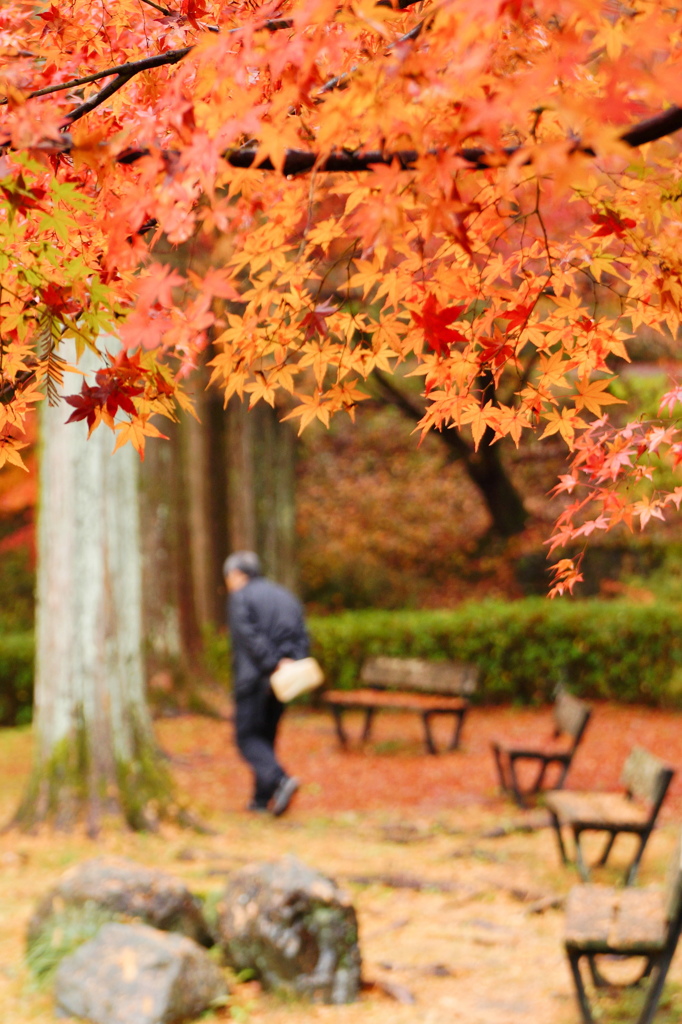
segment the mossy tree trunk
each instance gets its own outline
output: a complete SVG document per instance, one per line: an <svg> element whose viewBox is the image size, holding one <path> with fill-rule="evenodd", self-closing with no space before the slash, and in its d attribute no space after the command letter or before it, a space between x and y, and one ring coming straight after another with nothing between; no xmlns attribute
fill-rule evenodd
<svg viewBox="0 0 682 1024"><path fill-rule="evenodd" d="M142 654L141 567L138 502L138 456L130 446L112 455L114 440L108 428L100 426L88 441L85 422L65 424L70 407L63 404L51 407L43 403L38 536L34 768L15 822L28 827L45 820L66 828L84 817L90 833L97 833L104 816L120 816L132 827L150 827L174 806L171 777L156 746L146 702ZM80 390L80 379L67 374L65 392Z"/></svg>

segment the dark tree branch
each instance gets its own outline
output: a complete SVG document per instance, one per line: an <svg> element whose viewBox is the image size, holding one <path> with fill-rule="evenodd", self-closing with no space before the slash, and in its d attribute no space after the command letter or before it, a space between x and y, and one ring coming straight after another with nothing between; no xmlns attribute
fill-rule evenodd
<svg viewBox="0 0 682 1024"><path fill-rule="evenodd" d="M373 165L390 165L396 160L404 170L413 168L420 154L415 150L377 151L358 151L338 150L325 157L307 150L288 150L281 169L283 175L295 175L308 172L314 169L321 171L347 173L371 170ZM633 148L669 135L682 128L682 107L672 107L663 113L632 126L621 134L621 140ZM454 153L473 170L489 169L501 165L523 147L515 146L492 152L479 147L463 148ZM231 166L243 169L255 167L264 170L276 170L269 158L259 160L257 149L250 146L224 153L224 158ZM146 149L129 149L117 157L120 163L131 164L148 155L150 150ZM596 156L595 150L576 141L572 147L572 152L580 152L586 155ZM444 151L430 150L432 156ZM527 162L532 162L529 155Z"/></svg>
<svg viewBox="0 0 682 1024"><path fill-rule="evenodd" d="M155 9L159 12L165 15L171 15L172 11L154 2L154 0L142 0L143 3L145 3Z"/></svg>
<svg viewBox="0 0 682 1024"><path fill-rule="evenodd" d="M406 392L400 388L380 370L376 369L372 373L372 377L375 381L384 400L395 407L408 418L417 423L421 421L425 411L425 407ZM441 439L451 451L451 457L458 459L468 460L473 454L472 450L462 437L455 426L440 434Z"/></svg>
<svg viewBox="0 0 682 1024"><path fill-rule="evenodd" d="M129 78L142 71L168 64L174 64L185 57L195 47L191 45L186 47L149 58L116 66L63 83L33 91L28 95L28 99L63 91L97 81L102 78L125 74ZM261 27L272 32L293 27L293 20L286 18L266 20ZM417 37L423 26L423 22L392 45ZM169 9L157 4L152 0L141 0L161 13L168 15L175 13ZM398 0L398 8L404 10L423 0ZM244 25L224 30L224 34L232 34L244 31ZM207 31L218 33L222 31L219 27L211 25L203 26ZM378 6L393 6L388 0L379 0ZM325 92L335 87L327 82L320 91ZM6 97L0 97L0 105L6 105L8 101ZM337 77L339 81L347 79L348 73Z"/></svg>
<svg viewBox="0 0 682 1024"><path fill-rule="evenodd" d="M489 512L494 531L503 538L512 537L524 529L528 516L522 499L515 487L502 461L500 445L492 444L494 433L489 427L485 432L477 451L468 444L456 426L450 426L436 433L436 437L448 448L448 462L460 461L470 480L477 489ZM372 375L384 400L396 408L411 420L418 422L423 418L424 408L379 370L375 369Z"/></svg>
<svg viewBox="0 0 682 1024"><path fill-rule="evenodd" d="M66 116L64 126L66 127L78 120L84 116L122 88L130 79L134 73L122 74L116 76L113 81L109 83L102 89L77 107Z"/></svg>
<svg viewBox="0 0 682 1024"><path fill-rule="evenodd" d="M102 78L125 75L126 80L140 72L169 64L179 63L194 47L188 46L180 49L167 51L161 54L109 68L102 71L57 85L47 87L30 93L28 98L34 98L59 91L63 91L97 81ZM6 97L1 97L0 105L6 105L8 101Z"/></svg>
<svg viewBox="0 0 682 1024"><path fill-rule="evenodd" d="M355 65L349 71L329 79L318 91L317 96L319 97L335 89L343 89L351 78L353 74L357 71L359 66ZM400 37L387 48L387 52L404 42L410 41L417 38L421 33L426 23L426 19L417 24L412 30Z"/></svg>
<svg viewBox="0 0 682 1024"><path fill-rule="evenodd" d="M682 127L682 107L672 106L664 112L634 125L621 135L621 140L633 148L643 145L674 133Z"/></svg>

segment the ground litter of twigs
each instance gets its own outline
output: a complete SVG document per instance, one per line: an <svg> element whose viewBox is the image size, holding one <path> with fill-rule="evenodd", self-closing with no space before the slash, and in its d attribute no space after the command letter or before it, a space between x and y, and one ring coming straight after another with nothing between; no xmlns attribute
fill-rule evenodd
<svg viewBox="0 0 682 1024"><path fill-rule="evenodd" d="M228 875L246 863L292 853L350 888L359 916L365 988L358 1003L342 1007L309 1006L262 992L257 982L235 985L230 1004L207 1019L264 1024L294 1024L303 1019L341 1024L464 1024L577 1024L579 1019L562 947L563 899L578 876L561 865L542 807L522 812L499 796L490 749L490 737L541 737L550 731L550 712L515 708L473 708L465 723L461 750L433 757L424 752L419 718L402 712L378 715L371 745L340 750L329 714L292 707L283 722L279 755L288 770L302 779L301 789L287 815L277 820L248 815L249 773L234 752L231 723L190 716L159 720L156 731L181 788L216 835L198 835L165 826L158 836L109 831L94 843L81 835L0 835L0 1020L3 1024L46 1023L55 1020L49 994L32 988L22 961L24 928L34 902L69 865L103 853L121 854L182 876L197 894L219 893ZM633 744L640 744L680 768L663 809L660 825L646 851L639 881L644 883L661 879L682 813L682 714L598 703L568 779L569 789L617 789L621 765ZM30 733L20 730L0 732L1 814L8 818L25 780L30 758ZM682 1018L682 952L678 953L656 1024L669 1024ZM616 1024L636 1017L608 992L600 1004L600 1023ZM612 868L600 871L597 881L618 882L628 840L622 839ZM357 735L360 718L348 720Z"/></svg>

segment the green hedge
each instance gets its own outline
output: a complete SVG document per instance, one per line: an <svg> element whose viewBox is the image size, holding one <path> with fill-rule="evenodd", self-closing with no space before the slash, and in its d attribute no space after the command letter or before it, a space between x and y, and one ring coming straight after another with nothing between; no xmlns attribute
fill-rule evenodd
<svg viewBox="0 0 682 1024"><path fill-rule="evenodd" d="M350 689L357 684L361 662L369 655L409 656L476 663L480 672L478 701L492 703L503 702L536 703L550 701L556 683L563 682L575 695L673 707L682 705L682 606L674 603L638 604L626 602L550 600L543 598L509 602L487 602L465 605L454 611L354 612L309 620L314 652L325 668L329 684Z"/></svg>
<svg viewBox="0 0 682 1024"><path fill-rule="evenodd" d="M588 698L638 702L664 707L682 707L682 605L675 603L636 604L624 602L530 599L513 602L488 602L466 605L451 611L359 611L309 619L314 653L323 665L329 685L350 689L357 684L363 659L377 654L468 661L477 665L481 674L477 699L483 703L542 703L550 701L555 685L561 681L573 692ZM31 719L34 646L32 634L0 635L0 725L23 724ZM229 643L222 633L206 645L222 676L229 662Z"/></svg>
<svg viewBox="0 0 682 1024"><path fill-rule="evenodd" d="M31 720L33 695L34 659L34 641L32 633L19 633L0 636L0 726L11 726L25 724Z"/></svg>

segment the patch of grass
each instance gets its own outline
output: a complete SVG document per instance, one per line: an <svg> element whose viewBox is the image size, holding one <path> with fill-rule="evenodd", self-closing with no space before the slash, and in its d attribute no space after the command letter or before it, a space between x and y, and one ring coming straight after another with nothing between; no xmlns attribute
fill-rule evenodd
<svg viewBox="0 0 682 1024"><path fill-rule="evenodd" d="M37 987L46 987L52 980L59 965L64 958L74 952L79 946L93 938L104 924L119 919L116 915L91 902L76 908L68 907L53 916L44 930L28 949L26 956L26 962Z"/></svg>
<svg viewBox="0 0 682 1024"><path fill-rule="evenodd" d="M592 999L595 1020L600 1024L630 1024L637 1019L641 1011L648 987L646 984L639 987L624 989L612 988L600 990ZM667 982L664 988L655 1018L657 1024L678 1024L682 1017L682 986L674 982Z"/></svg>

